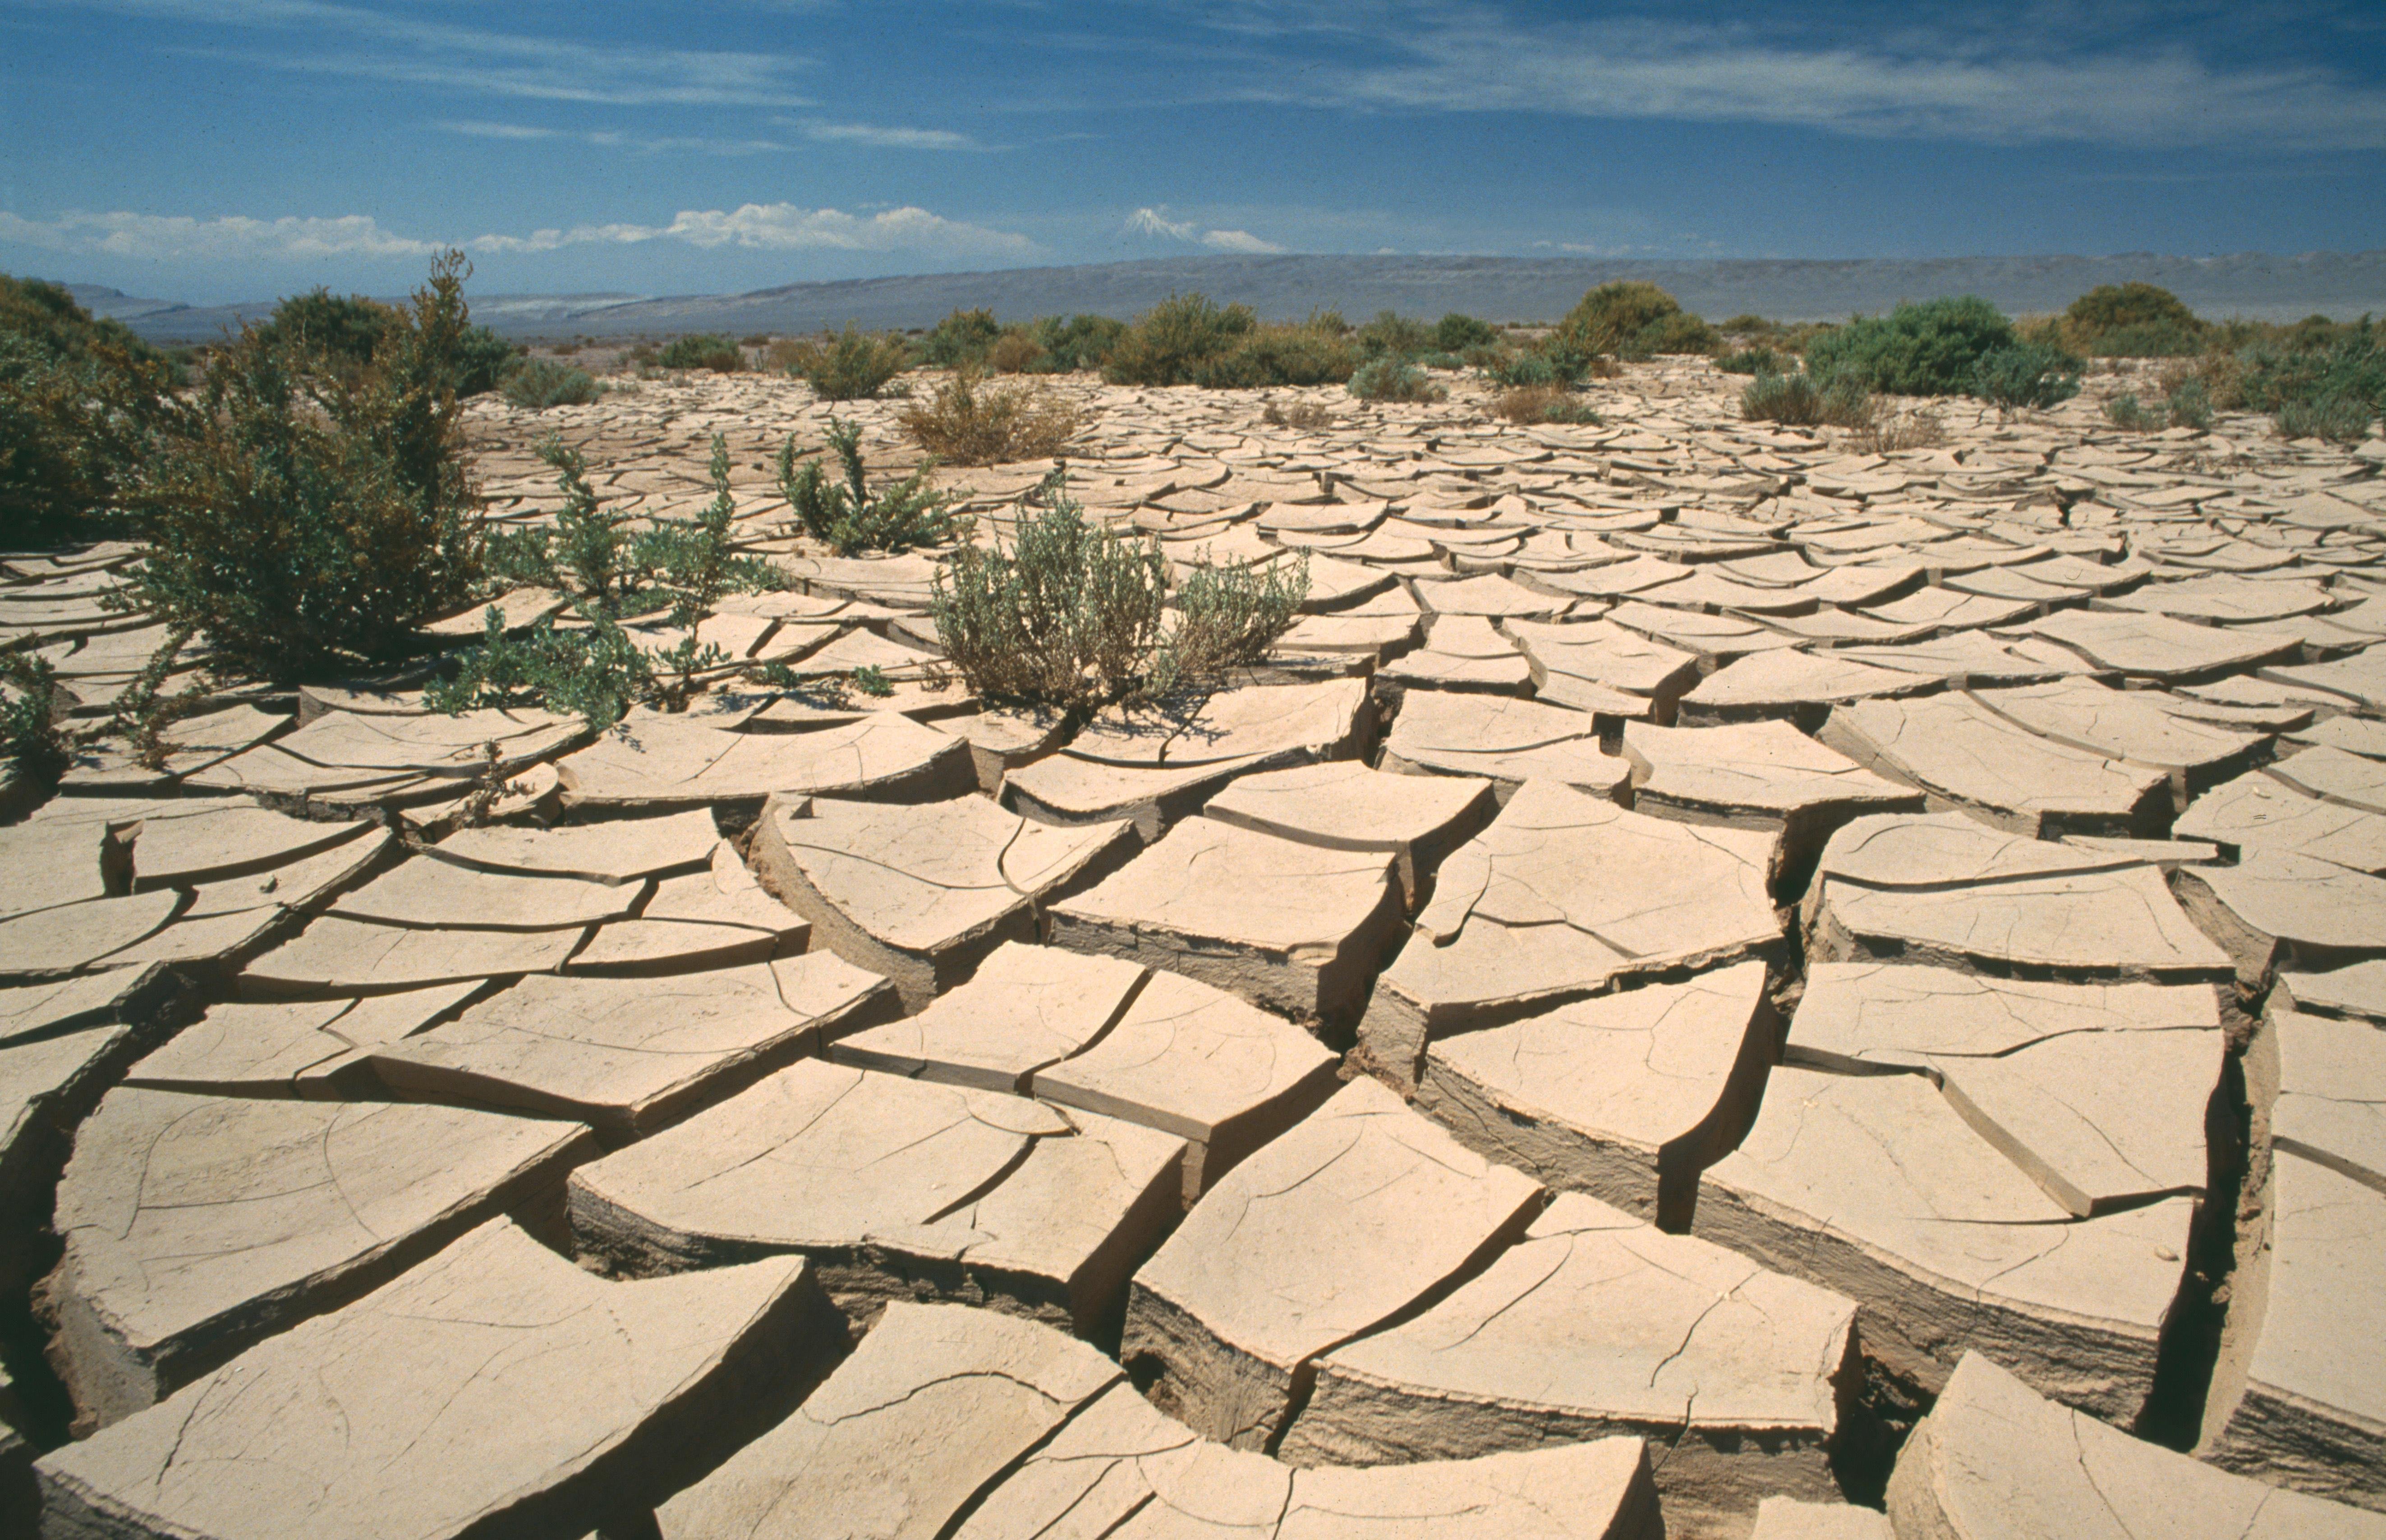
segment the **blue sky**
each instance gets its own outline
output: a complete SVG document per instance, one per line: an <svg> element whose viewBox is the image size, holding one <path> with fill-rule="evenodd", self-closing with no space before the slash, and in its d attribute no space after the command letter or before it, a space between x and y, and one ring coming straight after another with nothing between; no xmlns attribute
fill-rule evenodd
<svg viewBox="0 0 2386 1540"><path fill-rule="evenodd" d="M1226 251L1774 257L2356 250L2386 246L2386 6L2247 0L1992 6L1857 1L1828 6L1542 5L1476 0L1337 0L1333 3L684 0L670 5L312 0L0 0L0 267L198 302L246 298L319 283L384 294L409 288L436 247L459 244L476 262L475 291L714 292L817 279Z"/></svg>

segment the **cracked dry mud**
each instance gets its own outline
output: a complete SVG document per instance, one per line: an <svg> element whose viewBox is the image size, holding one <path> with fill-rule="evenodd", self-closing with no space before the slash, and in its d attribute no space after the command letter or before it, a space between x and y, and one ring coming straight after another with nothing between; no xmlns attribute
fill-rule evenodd
<svg viewBox="0 0 2386 1540"><path fill-rule="evenodd" d="M1251 1536L1254 1540L2386 1534L2386 446L2287 442L2244 416L2203 433L2122 434L2098 414L2127 371L2045 414L1942 405L1940 445L1865 456L1841 432L1740 421L1728 376L1667 358L1592 386L1607 427L1507 427L1471 381L1427 407L1336 407L1325 429L1270 427L1251 394L1056 384L1093 409L1068 462L1075 495L1174 561L1309 559L1309 601L1265 660L1196 703L1071 720L974 699L939 659L929 606L943 551L840 558L788 533L768 464L785 433L816 440L826 407L784 380L678 377L536 416L482 400L467 415L495 518L532 524L554 507L534 442L558 430L622 512L678 519L707 504L710 435L729 439L738 540L790 586L727 600L692 633L728 655L682 713L639 707L607 732L530 707L430 714L417 676L273 688L227 680L149 756L95 736L52 794L0 772L0 1532L65 1536ZM134 545L0 556L0 632L57 668L70 725L102 724L164 635L155 620L113 607ZM997 537L1042 463L931 471ZM910 464L885 404L851 403L876 467ZM495 599L513 628L562 602L528 589ZM424 628L429 646L478 637L480 606ZM204 637L166 684L200 681Z"/></svg>

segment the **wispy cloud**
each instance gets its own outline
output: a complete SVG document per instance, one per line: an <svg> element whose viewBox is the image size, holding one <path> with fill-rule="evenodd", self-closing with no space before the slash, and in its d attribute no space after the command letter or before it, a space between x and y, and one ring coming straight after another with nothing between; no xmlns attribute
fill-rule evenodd
<svg viewBox="0 0 2386 1540"><path fill-rule="evenodd" d="M430 125L442 131L469 137L514 142L571 142L606 148L618 148L642 154L692 153L732 157L792 152L797 147L770 139L731 139L697 136L649 136L611 130L572 130L483 120L442 120Z"/></svg>
<svg viewBox="0 0 2386 1540"><path fill-rule="evenodd" d="M1223 251L1250 254L1281 254L1287 248L1239 229L1204 229L1195 221L1169 219L1163 207L1141 207L1129 215L1123 227L1130 234L1198 244Z"/></svg>
<svg viewBox="0 0 2386 1540"><path fill-rule="evenodd" d="M977 151L988 148L968 134L942 130L810 120L799 125L807 137L819 142L855 144L869 147L932 151Z"/></svg>
<svg viewBox="0 0 2386 1540"><path fill-rule="evenodd" d="M811 105L794 81L810 62L799 56L763 52L663 48L500 31L316 0L42 0L53 6L220 26L257 37L261 45L204 47L196 51L227 54L271 69L424 85L506 97L637 106L793 107Z"/></svg>
<svg viewBox="0 0 2386 1540"><path fill-rule="evenodd" d="M452 244L480 255L544 253L576 246L670 242L707 250L728 247L785 252L902 253L946 257L1028 257L1040 249L1026 236L949 219L909 205L864 215L777 203L747 204L732 210L682 210L668 224L603 223L450 240L420 238L384 230L371 216L196 219L185 216L69 212L52 219L32 219L0 211L0 242L63 253L102 255L157 261L303 262L329 257L399 258L426 257Z"/></svg>
<svg viewBox="0 0 2386 1540"><path fill-rule="evenodd" d="M2068 44L2033 49L2033 30L1931 36L1916 31L1821 41L1757 28L1643 19L1526 27L1487 6L1434 4L1394 7L1375 34L1375 62L1325 62L1281 85L1257 76L1241 88L1252 99L1391 109L1546 112L1592 118L1772 123L1876 137L1943 138L2001 144L2067 142L2155 147L2224 144L2345 149L2386 147L2386 92L2310 65L2211 64L2182 48Z"/></svg>

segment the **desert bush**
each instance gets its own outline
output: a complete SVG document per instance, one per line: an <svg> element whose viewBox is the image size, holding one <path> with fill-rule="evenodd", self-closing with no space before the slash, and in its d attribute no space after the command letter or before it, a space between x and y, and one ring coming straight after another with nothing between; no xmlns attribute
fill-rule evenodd
<svg viewBox="0 0 2386 1540"><path fill-rule="evenodd" d="M927 403L901 408L897 418L904 432L930 454L955 464L980 465L1057 456L1086 423L1080 408L1047 388L1024 383L986 386L973 366L963 366Z"/></svg>
<svg viewBox="0 0 2386 1540"><path fill-rule="evenodd" d="M2344 406L2334 409L2337 418L2355 408L2371 417L2386 407L2386 330L2364 325L2315 334L2304 344L2292 328L2277 341L2249 346L2239 354L2238 388L2245 406L2256 411L2282 412L2292 407L2304 408L2303 420L2316 420L2310 410L2342 402Z"/></svg>
<svg viewBox="0 0 2386 1540"><path fill-rule="evenodd" d="M175 372L170 362L118 323L92 319L62 287L0 275L0 543L17 548L68 535L100 533L145 451Z"/></svg>
<svg viewBox="0 0 2386 1540"><path fill-rule="evenodd" d="M1111 317L1081 313L1068 318L1040 317L1029 329L1042 354L1029 368L1033 372L1061 372L1100 369L1127 332L1127 324Z"/></svg>
<svg viewBox="0 0 2386 1540"><path fill-rule="evenodd" d="M1849 374L1868 390L1907 395L1961 394L1974 386L1979 359L1994 350L2016 344L2011 322L1989 302L1972 295L1899 305L1887 318L1862 318L1812 339L1805 348L1806 369L1817 377Z"/></svg>
<svg viewBox="0 0 2386 1540"><path fill-rule="evenodd" d="M370 364L378 346L396 323L396 308L362 295L337 296L320 285L311 292L281 300L269 319L255 328L261 346L343 362L359 367Z"/></svg>
<svg viewBox="0 0 2386 1540"><path fill-rule="evenodd" d="M1213 388L1246 388L1312 385L1348 382L1360 363L1360 353L1351 337L1306 322L1296 324L1260 325L1245 334L1229 352L1199 372L1197 382Z"/></svg>
<svg viewBox="0 0 2386 1540"><path fill-rule="evenodd" d="M1743 419L1802 426L1825 425L1861 428L1872 422L1876 411L1862 379L1850 373L1821 377L1803 371L1795 373L1760 375L1742 390L1741 402Z"/></svg>
<svg viewBox="0 0 2386 1540"><path fill-rule="evenodd" d="M9 765L20 782L44 790L54 785L69 762L69 752L60 721L65 710L53 664L23 642L0 650L0 761Z"/></svg>
<svg viewBox="0 0 2386 1540"><path fill-rule="evenodd" d="M2158 285L2135 281L2100 286L2078 297L2063 315L2063 344L2098 357L2179 357L2200 352L2207 327L2177 295Z"/></svg>
<svg viewBox="0 0 2386 1540"><path fill-rule="evenodd" d="M1103 366L1104 378L1114 384L1173 385L1205 382L1201 377L1259 326L1255 314L1246 306L1218 307L1199 293L1170 296L1139 318L1119 339Z"/></svg>
<svg viewBox="0 0 2386 1540"><path fill-rule="evenodd" d="M1518 349L1501 353L1481 366L1488 380L1507 389L1547 388L1570 389L1596 369L1594 359L1576 351L1554 332Z"/></svg>
<svg viewBox="0 0 2386 1540"><path fill-rule="evenodd" d="M713 333L693 333L672 338L656 356L659 367L668 369L699 369L721 373L740 372L747 367L742 349L729 338Z"/></svg>
<svg viewBox="0 0 2386 1540"><path fill-rule="evenodd" d="M2377 415L2367 403L2346 395L2332 395L2313 401L2289 400L2277 407L2273 418L2279 436L2291 439L2311 437L2342 444L2356 444L2367 436L2370 423Z"/></svg>
<svg viewBox="0 0 2386 1540"><path fill-rule="evenodd" d="M1157 539L1138 539L1088 520L1066 489L1065 470L1058 470L1024 500L1011 546L961 546L934 582L933 614L941 647L973 692L986 700L1049 706L1081 715L1114 702L1148 702L1200 689L1236 665L1256 660L1291 623L1308 591L1307 559L1262 572L1197 564L1181 585L1175 628L1163 636L1172 570Z"/></svg>
<svg viewBox="0 0 2386 1540"><path fill-rule="evenodd" d="M535 410L561 405L584 405L595 402L603 392L594 377L583 369L548 358L529 358L509 374L500 391L508 402L518 407Z"/></svg>
<svg viewBox="0 0 2386 1540"><path fill-rule="evenodd" d="M429 280L389 328L362 374L308 371L250 327L216 359L195 396L171 404L132 496L151 537L134 585L143 603L169 625L186 624L205 632L223 665L283 680L343 671L403 655L417 623L458 607L480 573L479 501L470 482L453 378L470 319L462 291L466 264L452 251L433 263Z"/></svg>
<svg viewBox="0 0 2386 1540"><path fill-rule="evenodd" d="M1422 369L1396 355L1386 354L1362 366L1350 376L1347 388L1353 397L1368 401L1417 403L1438 401L1447 398L1447 389L1430 380Z"/></svg>
<svg viewBox="0 0 2386 1540"><path fill-rule="evenodd" d="M876 398L909 366L910 350L900 337L884 333L862 333L849 322L842 332L822 340L806 340L791 345L785 367L790 375L805 380L822 400L835 401Z"/></svg>
<svg viewBox="0 0 2386 1540"><path fill-rule="evenodd" d="M1683 311L1673 295L1652 283L1619 281L1594 287L1561 321L1556 333L1567 347L1586 358L1601 355L1643 360L1656 354L1713 351L1718 341L1715 332L1695 314Z"/></svg>
<svg viewBox="0 0 2386 1540"><path fill-rule="evenodd" d="M1433 344L1438 351L1463 355L1470 348L1497 345L1501 339L1501 332L1488 322L1469 315L1452 312L1444 315L1434 327Z"/></svg>
<svg viewBox="0 0 2386 1540"><path fill-rule="evenodd" d="M2206 331L2200 321L2193 329L2165 320L2118 326L2100 333L2086 348L2091 356L2104 357L2153 358L2191 357L2204 350Z"/></svg>
<svg viewBox="0 0 2386 1540"><path fill-rule="evenodd" d="M1337 420L1333 413L1320 403L1304 400L1296 400L1287 404L1269 402L1262 411L1262 419L1266 425L1308 430L1320 429L1333 425Z"/></svg>
<svg viewBox="0 0 2386 1540"><path fill-rule="evenodd" d="M2156 432L2167 428L2210 429L2214 416L2208 391L2200 378L2189 372L2164 381L2164 394L2148 403L2132 392L2109 399L2103 410L2108 422L2129 432Z"/></svg>
<svg viewBox="0 0 2386 1540"><path fill-rule="evenodd" d="M294 369L358 371L372 364L377 349L398 328L399 308L361 295L336 296L320 285L315 290L280 301L270 318L257 328L266 346L285 352ZM468 397L497 389L521 351L484 326L467 326L449 352L447 385L459 397Z"/></svg>
<svg viewBox="0 0 2386 1540"><path fill-rule="evenodd" d="M2019 343L1988 351L1974 366L1973 394L2003 408L2052 407L2078 394L2082 360L2062 349L2037 344Z"/></svg>
<svg viewBox="0 0 2386 1540"><path fill-rule="evenodd" d="M794 437L789 437L779 457L778 482L802 531L845 556L860 551L898 551L956 540L968 531L970 520L950 509L951 496L932 487L924 468L873 495L868 488L858 425L831 417L826 440L844 474L842 482L830 481L822 457L812 457L798 466Z"/></svg>
<svg viewBox="0 0 2386 1540"><path fill-rule="evenodd" d="M1370 359L1389 356L1395 357L1411 357L1437 346L1436 332L1424 322L1400 316L1393 310L1384 309L1356 332L1362 353Z"/></svg>
<svg viewBox="0 0 2386 1540"><path fill-rule="evenodd" d="M727 593L785 589L786 578L766 561L736 554L732 532L735 509L725 439L715 434L710 466L714 499L696 520L645 520L634 530L627 519L606 509L588 482L581 455L549 437L539 454L557 472L565 501L551 528L509 532L491 541L491 574L503 583L534 582L563 594L571 603L571 625L543 621L521 638L508 637L500 611L489 609L482 641L451 659L451 671L425 690L432 708L451 712L531 701L601 728L618 720L634 703L682 709L702 673L731 661L717 645L697 644L692 631L671 649L644 646L622 627L622 620L667 612L671 625L693 629Z"/></svg>
<svg viewBox="0 0 2386 1540"><path fill-rule="evenodd" d="M1880 412L1877 406L1870 421L1859 425L1848 443L1856 453L1880 455L1944 445L1949 440L1944 420L1936 411Z"/></svg>
<svg viewBox="0 0 2386 1540"><path fill-rule="evenodd" d="M1506 392L1495 402L1493 412L1510 421L1526 425L1554 424L1596 425L1603 421L1592 407L1580 397L1560 386L1546 385L1523 387Z"/></svg>
<svg viewBox="0 0 2386 1540"><path fill-rule="evenodd" d="M956 368L965 364L983 364L1003 330L991 310L984 308L966 310L956 308L927 332L917 344L920 362L936 367Z"/></svg>
<svg viewBox="0 0 2386 1540"><path fill-rule="evenodd" d="M2126 393L2107 400L2103 409L2107 422L2127 432L2156 432L2167 426L2167 413L2156 407L2150 407L2134 393Z"/></svg>
<svg viewBox="0 0 2386 1540"><path fill-rule="evenodd" d="M986 366L994 372L1013 374L1031 371L1044 357L1045 351L1027 326L1006 327L986 353Z"/></svg>
<svg viewBox="0 0 2386 1540"><path fill-rule="evenodd" d="M1716 359L1715 366L1721 372L1752 375L1781 374L1791 361L1769 346L1759 346L1726 355Z"/></svg>

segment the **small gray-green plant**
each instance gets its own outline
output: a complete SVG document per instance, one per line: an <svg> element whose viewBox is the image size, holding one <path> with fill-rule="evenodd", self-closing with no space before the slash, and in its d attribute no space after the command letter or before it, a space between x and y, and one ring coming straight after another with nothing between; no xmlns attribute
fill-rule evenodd
<svg viewBox="0 0 2386 1540"><path fill-rule="evenodd" d="M774 348L773 357L784 357L788 374L807 382L820 399L833 401L878 398L910 364L910 349L900 337L881 333L863 333L849 322L840 333L787 345L783 356Z"/></svg>
<svg viewBox="0 0 2386 1540"><path fill-rule="evenodd" d="M1862 428L1873 419L1875 413L1869 392L1860 378L1845 373L1820 379L1806 371L1786 374L1759 374L1741 393L1742 416L1749 420L1770 420L1796 426L1826 425Z"/></svg>
<svg viewBox="0 0 2386 1540"><path fill-rule="evenodd" d="M69 761L69 745L59 725L61 704L55 669L47 659L20 645L0 652L0 754L25 783L40 787L53 786Z"/></svg>
<svg viewBox="0 0 2386 1540"><path fill-rule="evenodd" d="M2358 443L2367 435L2376 414L2367 403L2349 395L2331 395L2313 401L2291 400L2280 403L2275 412L2275 423L2279 435L2291 439L2311 437L2342 444Z"/></svg>
<svg viewBox="0 0 2386 1540"><path fill-rule="evenodd" d="M2082 360L2058 347L2043 344L2019 343L1986 351L1974 366L1973 393L2002 408L2046 408L2078 394Z"/></svg>
<svg viewBox="0 0 2386 1540"><path fill-rule="evenodd" d="M1431 381L1422 369L1397 355L1386 353L1362 366L1350 375L1347 388L1350 395L1361 400L1419 403L1446 399L1447 389Z"/></svg>
<svg viewBox="0 0 2386 1540"><path fill-rule="evenodd" d="M1723 372L1754 376L1783 373L1792 361L1768 346L1758 346L1719 357L1715 362L1715 368Z"/></svg>
<svg viewBox="0 0 2386 1540"><path fill-rule="evenodd" d="M518 407L537 410L561 405L584 405L595 402L603 392L596 380L584 369L549 358L529 358L510 372L499 389L506 401Z"/></svg>
<svg viewBox="0 0 2386 1540"><path fill-rule="evenodd" d="M722 373L739 372L747 368L744 353L737 344L723 336L709 333L695 333L674 338L660 350L658 360L660 367L667 369L700 369Z"/></svg>
<svg viewBox="0 0 2386 1540"><path fill-rule="evenodd" d="M1561 386L1548 385L1521 387L1502 394L1492 409L1505 419L1524 425L1599 425L1602 419L1586 400Z"/></svg>
<svg viewBox="0 0 2386 1540"><path fill-rule="evenodd" d="M931 486L924 468L891 486L882 483L874 495L868 486L857 424L831 417L826 439L844 473L842 482L831 481L819 457L798 464L794 437L789 437L779 457L779 483L802 531L845 556L864 550L895 552L959 539L969 530L970 520L951 510L952 496Z"/></svg>
<svg viewBox="0 0 2386 1540"><path fill-rule="evenodd" d="M2173 384L2167 394L2147 402L2132 392L2110 399L2103 408L2107 420L2123 431L2147 432L2171 428L2207 430L2212 426L2213 413L2208 389L2200 379L2189 374Z"/></svg>
<svg viewBox="0 0 2386 1540"><path fill-rule="evenodd" d="M566 500L553 529L503 533L492 540L491 570L500 581L535 583L560 591L571 602L573 622L564 628L545 620L521 638L507 636L501 610L489 607L482 642L458 656L452 674L430 686L425 696L433 708L452 712L529 700L602 727L619 720L634 704L681 710L705 674L731 661L716 645L698 645L692 630L726 593L783 589L786 579L766 561L735 553L732 532L735 506L726 441L715 434L710 466L715 498L696 520L663 520L633 533L622 518L607 510L587 482L580 454L550 437L539 452L557 471ZM691 629L672 649L644 648L622 628L622 620L668 610L671 624Z"/></svg>
<svg viewBox="0 0 2386 1540"><path fill-rule="evenodd" d="M1112 703L1149 703L1201 690L1233 667L1257 660L1291 623L1309 589L1306 559L1263 570L1196 564L1179 590L1174 628L1165 632L1171 568L1156 539L1138 539L1092 520L1067 493L1064 467L1023 500L1011 546L961 547L935 580L933 611L940 645L973 692L986 699L1051 707L1081 715Z"/></svg>

